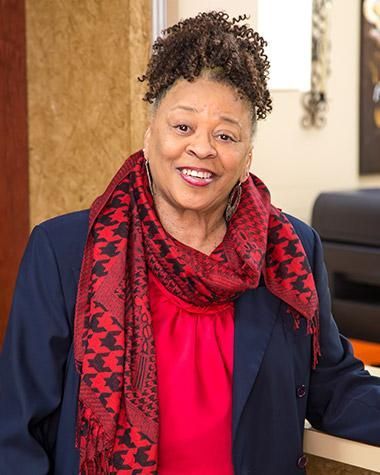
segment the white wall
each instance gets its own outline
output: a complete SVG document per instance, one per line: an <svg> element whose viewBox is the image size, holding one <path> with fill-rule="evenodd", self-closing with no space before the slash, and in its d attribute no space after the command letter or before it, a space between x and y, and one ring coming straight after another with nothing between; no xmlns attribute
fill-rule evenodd
<svg viewBox="0 0 380 475"><path fill-rule="evenodd" d="M230 15L237 16L244 13L251 15L252 19L256 18L257 5L256 7L257 0L236 0L232 1L224 0L167 0L168 10L168 20L170 24L175 22L179 19L193 16L202 11L223 10L230 14Z"/></svg>
<svg viewBox="0 0 380 475"><path fill-rule="evenodd" d="M328 95L330 102L326 125L323 129L304 130L300 124L303 113L301 102L302 94L296 91L273 91L273 101L274 109L271 115L259 125L254 145L254 159L252 171L264 180L271 190L273 203L283 209L309 222L313 202L320 192L326 190L352 189L361 186L380 186L380 175L369 178L360 178L358 173L359 147L359 54L360 28L360 2L356 0L333 0L331 27L331 74L328 84ZM232 5L227 1L177 0L168 0L169 21L172 22L200 11L215 9L223 9L231 14L250 13L255 25L256 11L256 0L235 0Z"/></svg>

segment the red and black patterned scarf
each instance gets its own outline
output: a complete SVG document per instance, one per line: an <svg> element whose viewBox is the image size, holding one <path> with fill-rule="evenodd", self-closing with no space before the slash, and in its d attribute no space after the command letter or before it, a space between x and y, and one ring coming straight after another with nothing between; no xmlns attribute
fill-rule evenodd
<svg viewBox="0 0 380 475"><path fill-rule="evenodd" d="M283 214L271 205L269 193L262 181L253 176L244 183L240 205L228 225L221 256L216 259L180 244L165 232L157 217L148 185L143 155L141 151L130 157L118 172L103 195L96 200L90 211L89 231L83 259L76 306L74 339L76 363L80 378L79 402L77 420L77 445L80 450L80 475L119 474L157 474L158 434L158 404L156 363L151 314L148 296L148 271L153 272L168 290L183 300L201 306L230 301L249 288L257 288L261 274L269 290L288 304L297 327L301 316L307 320L308 333L313 335L315 366L319 352L318 300L312 273L302 245L292 226Z"/></svg>

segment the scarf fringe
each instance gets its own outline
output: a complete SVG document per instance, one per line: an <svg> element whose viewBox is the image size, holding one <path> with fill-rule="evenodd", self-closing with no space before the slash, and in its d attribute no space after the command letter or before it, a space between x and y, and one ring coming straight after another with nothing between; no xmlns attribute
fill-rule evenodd
<svg viewBox="0 0 380 475"><path fill-rule="evenodd" d="M80 475L108 475L110 470L112 453L112 446L107 439L106 435L98 420L94 416L90 409L79 403L78 411L78 430L76 438L76 445L80 450Z"/></svg>
<svg viewBox="0 0 380 475"><path fill-rule="evenodd" d="M318 364L319 358L321 356L320 343L319 314L319 312L317 309L312 317L306 318L307 324L307 329L306 331L307 335L312 335L313 358L312 367L314 370ZM301 320L301 315L298 311L293 308L289 306L288 311L293 319L293 327L295 331L300 328Z"/></svg>
<svg viewBox="0 0 380 475"><path fill-rule="evenodd" d="M319 316L319 312L320 311L316 310L312 318L307 320L307 334L312 334L313 356L313 364L311 368L316 369L319 359L321 355L320 342L320 335Z"/></svg>

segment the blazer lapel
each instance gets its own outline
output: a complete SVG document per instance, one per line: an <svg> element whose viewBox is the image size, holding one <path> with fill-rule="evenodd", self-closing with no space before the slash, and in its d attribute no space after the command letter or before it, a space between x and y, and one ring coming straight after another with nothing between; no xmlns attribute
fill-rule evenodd
<svg viewBox="0 0 380 475"><path fill-rule="evenodd" d="M233 440L235 440L236 435L242 411L246 402L255 380L272 333L273 327L279 313L281 301L267 290L265 286L261 286L256 289L245 292L242 296L238 298L235 304L234 360L233 377Z"/></svg>

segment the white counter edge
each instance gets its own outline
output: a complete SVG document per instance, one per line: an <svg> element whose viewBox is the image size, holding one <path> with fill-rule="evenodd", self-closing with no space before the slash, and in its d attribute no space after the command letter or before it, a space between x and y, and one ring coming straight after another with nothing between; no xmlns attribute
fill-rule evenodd
<svg viewBox="0 0 380 475"><path fill-rule="evenodd" d="M333 436L321 432L311 428L306 428L304 439L304 451L309 454L346 464L377 472L380 472L380 447L373 446ZM380 376L380 370L377 368L367 368L373 375Z"/></svg>
<svg viewBox="0 0 380 475"><path fill-rule="evenodd" d="M346 464L351 465L380 473L380 447L372 446L349 440L340 438L323 433L310 428L305 430L304 443L304 451L309 454Z"/></svg>

